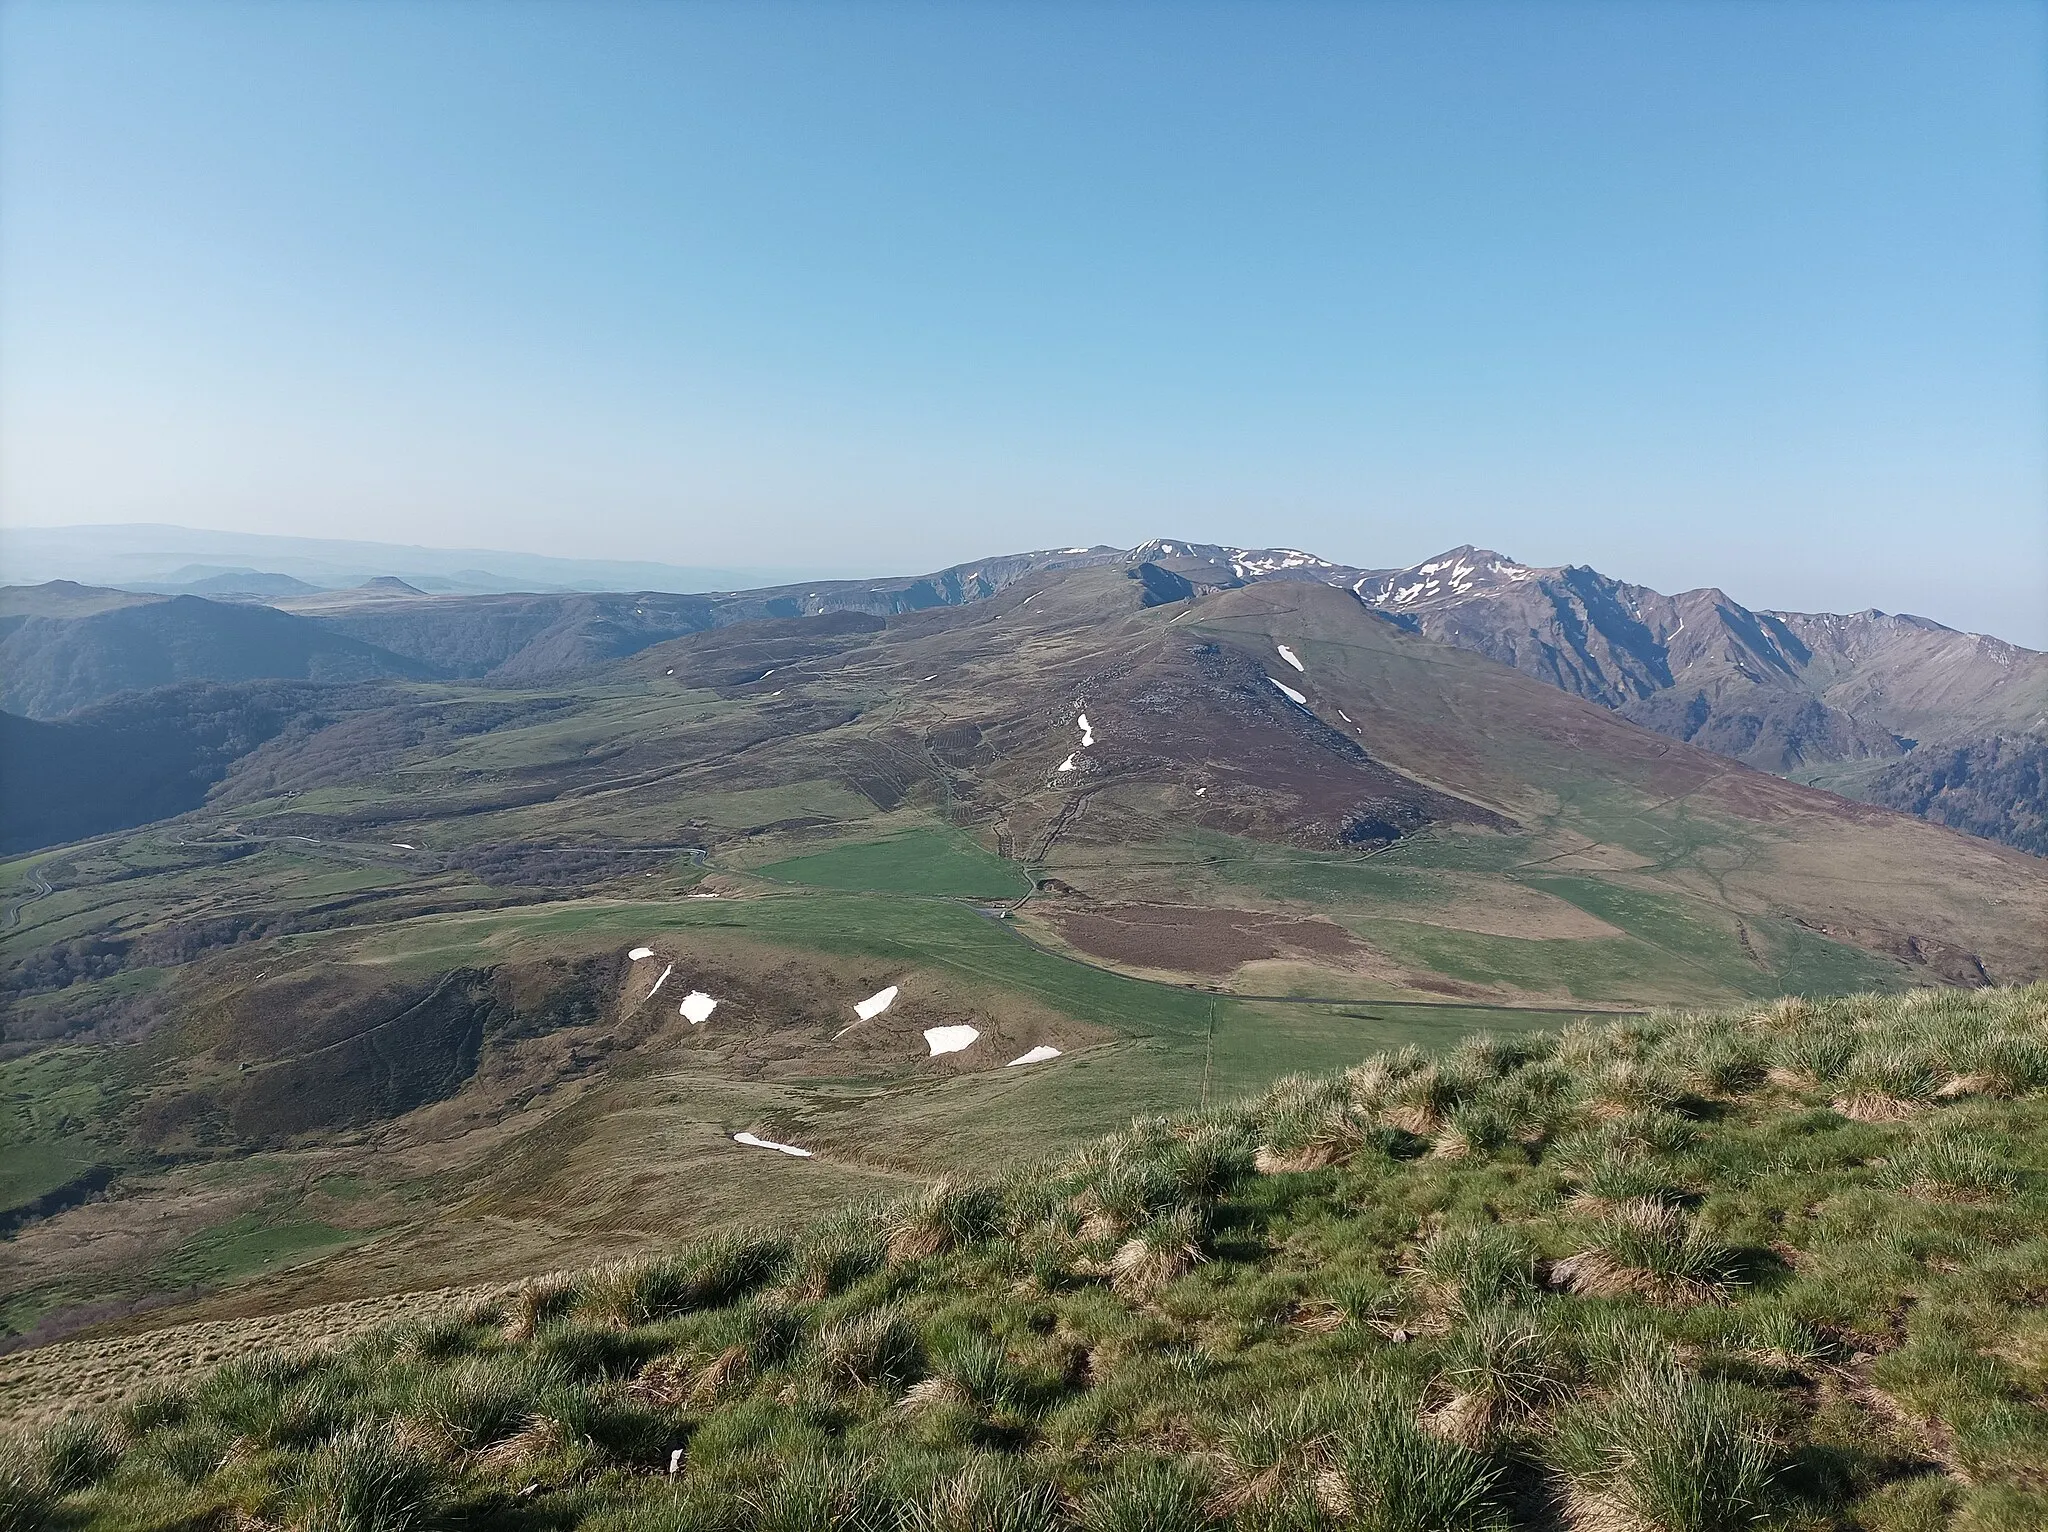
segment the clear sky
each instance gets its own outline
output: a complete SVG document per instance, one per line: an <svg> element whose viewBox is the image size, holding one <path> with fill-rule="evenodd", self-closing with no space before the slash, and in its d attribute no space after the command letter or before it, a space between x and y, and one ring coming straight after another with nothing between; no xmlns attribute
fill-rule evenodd
<svg viewBox="0 0 2048 1532"><path fill-rule="evenodd" d="M830 572L909 571L1012 548L1172 537L1305 547L1351 563L1394 566L1469 540L1535 563L1582 562L1669 590L1713 582L1752 605L1906 610L2048 646L2048 7L2018 3L1186 3L349 3L9 3L0 9L0 515L18 524L137 521Z"/></svg>

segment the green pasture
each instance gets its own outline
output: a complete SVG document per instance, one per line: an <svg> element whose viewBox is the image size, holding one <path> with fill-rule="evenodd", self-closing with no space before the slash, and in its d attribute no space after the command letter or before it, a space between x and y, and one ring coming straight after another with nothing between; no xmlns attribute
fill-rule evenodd
<svg viewBox="0 0 2048 1532"><path fill-rule="evenodd" d="M70 1047L48 1049L0 1064L0 1213L6 1213L63 1185L109 1154L108 1121L119 1093L110 1080L113 1065L103 1050Z"/></svg>
<svg viewBox="0 0 2048 1532"><path fill-rule="evenodd" d="M836 845L824 850L771 863L756 870L759 875L784 882L837 890L959 898L1015 899L1032 891L1032 878L1016 864L995 856L962 832L937 826L910 830L881 840Z"/></svg>
<svg viewBox="0 0 2048 1532"><path fill-rule="evenodd" d="M258 1211L245 1213L193 1236L171 1251L152 1273L154 1285L169 1288L193 1285L216 1286L267 1270L276 1270L372 1237L369 1232L344 1230L317 1220L299 1219Z"/></svg>

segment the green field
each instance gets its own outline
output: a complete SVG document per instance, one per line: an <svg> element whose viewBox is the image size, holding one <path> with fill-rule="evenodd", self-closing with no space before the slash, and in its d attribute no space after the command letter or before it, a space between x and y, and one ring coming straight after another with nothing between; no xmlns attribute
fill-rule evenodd
<svg viewBox="0 0 2048 1532"><path fill-rule="evenodd" d="M0 1217L60 1187L90 1167L121 1155L110 1118L117 1095L108 1085L109 1061L100 1051L83 1048L52 1049L0 1064Z"/></svg>
<svg viewBox="0 0 2048 1532"><path fill-rule="evenodd" d="M1017 866L986 851L964 833L942 828L914 829L884 840L842 844L823 851L773 862L755 870L763 877L828 889L955 898L1015 899L1032 891L1032 878Z"/></svg>
<svg viewBox="0 0 2048 1532"><path fill-rule="evenodd" d="M341 1229L325 1223L251 1211L197 1235L174 1248L159 1265L153 1276L166 1289L198 1284L212 1286L297 1264L372 1236L366 1233Z"/></svg>

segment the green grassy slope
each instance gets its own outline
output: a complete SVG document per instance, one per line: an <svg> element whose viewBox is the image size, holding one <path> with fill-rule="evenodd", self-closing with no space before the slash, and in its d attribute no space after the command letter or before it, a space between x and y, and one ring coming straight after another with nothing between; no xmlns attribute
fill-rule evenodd
<svg viewBox="0 0 2048 1532"><path fill-rule="evenodd" d="M1383 1053L1339 1074L1294 1077L1240 1104L1158 1117L998 1181L950 1180L786 1231L729 1232L645 1258L534 1281L327 1349L263 1351L140 1389L105 1417L69 1417L6 1449L0 1492L10 1526L188 1527L200 1524L641 1529L1317 1529L1442 1532L1596 1529L2031 1532L2048 1521L2048 1326L2048 987L1779 1002L1750 1011L1585 1024L1558 1034L1472 1038L1447 1054Z"/></svg>

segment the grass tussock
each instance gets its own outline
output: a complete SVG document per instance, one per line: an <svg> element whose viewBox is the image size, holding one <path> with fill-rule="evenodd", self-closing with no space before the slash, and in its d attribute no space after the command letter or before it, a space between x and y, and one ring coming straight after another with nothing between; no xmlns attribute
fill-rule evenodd
<svg viewBox="0 0 2048 1532"><path fill-rule="evenodd" d="M0 1441L0 1529L215 1527L397 1532L457 1527L527 1532L1140 1532L1199 1528L1387 1532L2007 1532L2048 1521L2048 986L2006 991L1786 1001L1734 1015L1647 1017L1538 1037L1478 1037L1435 1059L1407 1049L1207 1113L1144 1119L1075 1155L989 1183L941 1182L893 1203L850 1208L785 1238L738 1231L588 1271L561 1273L316 1348L252 1353L178 1386L138 1387L120 1407Z"/></svg>

